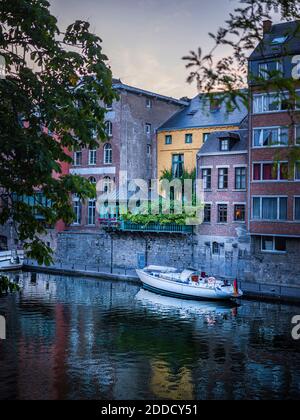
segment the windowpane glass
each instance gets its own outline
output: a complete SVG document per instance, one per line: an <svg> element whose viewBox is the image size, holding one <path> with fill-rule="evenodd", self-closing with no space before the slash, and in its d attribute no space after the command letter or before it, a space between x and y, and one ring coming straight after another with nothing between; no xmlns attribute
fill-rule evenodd
<svg viewBox="0 0 300 420"><path fill-rule="evenodd" d="M204 223L210 223L211 221L211 206L212 205L209 204L205 205L204 212Z"/></svg>
<svg viewBox="0 0 300 420"><path fill-rule="evenodd" d="M280 252L286 252L286 239L284 238L279 237L275 237L274 240L274 250Z"/></svg>
<svg viewBox="0 0 300 420"><path fill-rule="evenodd" d="M245 205L235 205L234 212L234 219L235 221L244 222L245 220Z"/></svg>
<svg viewBox="0 0 300 420"><path fill-rule="evenodd" d="M254 198L253 201L253 218L255 219L259 219L261 218L260 211L260 206L261 202L260 198Z"/></svg>
<svg viewBox="0 0 300 420"><path fill-rule="evenodd" d="M296 180L300 180L300 162L299 162L295 164L295 178Z"/></svg>
<svg viewBox="0 0 300 420"><path fill-rule="evenodd" d="M267 220L277 220L278 216L277 214L278 212L278 202L277 198L263 198L262 201L262 219Z"/></svg>
<svg viewBox="0 0 300 420"><path fill-rule="evenodd" d="M184 155L180 154L181 155L173 155L172 160L172 170L174 178L178 178L182 177L184 169Z"/></svg>
<svg viewBox="0 0 300 420"><path fill-rule="evenodd" d="M253 178L256 182L257 181L261 180L261 164L254 164L253 169Z"/></svg>
<svg viewBox="0 0 300 420"><path fill-rule="evenodd" d="M279 217L280 220L287 220L287 209L288 205L287 198L280 198L280 202Z"/></svg>
<svg viewBox="0 0 300 420"><path fill-rule="evenodd" d="M298 198L295 198L295 220L300 221L300 198L296 197Z"/></svg>

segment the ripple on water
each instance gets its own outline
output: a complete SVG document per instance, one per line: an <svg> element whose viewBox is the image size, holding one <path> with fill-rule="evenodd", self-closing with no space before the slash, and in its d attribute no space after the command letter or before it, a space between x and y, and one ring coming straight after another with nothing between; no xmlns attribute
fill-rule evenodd
<svg viewBox="0 0 300 420"><path fill-rule="evenodd" d="M185 301L164 297L147 292L132 284L41 275L33 276L28 273L19 277L19 283L23 286L21 294L0 299L0 313L8 317L8 339L0 343L0 399L68 399L240 399L244 398L261 399L300 398L300 344L291 340L291 318L299 312L297 307L244 301L239 308L217 303Z"/></svg>

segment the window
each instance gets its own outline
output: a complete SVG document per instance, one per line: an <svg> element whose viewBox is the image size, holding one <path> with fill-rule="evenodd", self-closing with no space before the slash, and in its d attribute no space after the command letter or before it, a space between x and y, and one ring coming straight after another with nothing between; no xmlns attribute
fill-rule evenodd
<svg viewBox="0 0 300 420"><path fill-rule="evenodd" d="M152 154L152 149L151 145L147 145L147 157L150 158Z"/></svg>
<svg viewBox="0 0 300 420"><path fill-rule="evenodd" d="M245 220L246 206L243 204L236 204L234 207L234 221L239 222L245 222Z"/></svg>
<svg viewBox="0 0 300 420"><path fill-rule="evenodd" d="M220 150L223 151L229 151L229 140L227 139L222 139L220 142Z"/></svg>
<svg viewBox="0 0 300 420"><path fill-rule="evenodd" d="M238 190L244 190L247 188L246 185L246 168L244 167L240 167L242 168L236 168L235 171L235 189Z"/></svg>
<svg viewBox="0 0 300 420"><path fill-rule="evenodd" d="M220 255L220 244L216 242L213 242L212 247L212 254L215 255Z"/></svg>
<svg viewBox="0 0 300 420"><path fill-rule="evenodd" d="M218 207L218 223L227 223L228 219L228 206L225 204L219 204Z"/></svg>
<svg viewBox="0 0 300 420"><path fill-rule="evenodd" d="M81 166L82 164L82 151L78 151L74 152L74 166Z"/></svg>
<svg viewBox="0 0 300 420"><path fill-rule="evenodd" d="M173 176L174 178L178 178L182 177L184 169L184 155L182 154L178 154L180 155L173 155L172 160L172 170Z"/></svg>
<svg viewBox="0 0 300 420"><path fill-rule="evenodd" d="M112 164L112 146L110 144L106 144L104 147L104 164Z"/></svg>
<svg viewBox="0 0 300 420"><path fill-rule="evenodd" d="M295 219L296 221L300 221L300 197L295 197Z"/></svg>
<svg viewBox="0 0 300 420"><path fill-rule="evenodd" d="M165 138L165 144L167 145L171 145L172 143L172 135L166 135Z"/></svg>
<svg viewBox="0 0 300 420"><path fill-rule="evenodd" d="M296 127L296 133L295 144L299 146L300 146L300 125L299 125L297 126Z"/></svg>
<svg viewBox="0 0 300 420"><path fill-rule="evenodd" d="M153 108L152 107L152 100L149 98L147 98L146 101L146 107L149 109Z"/></svg>
<svg viewBox="0 0 300 420"><path fill-rule="evenodd" d="M191 134L186 134L185 137L185 143L188 144L192 144L193 142L193 135Z"/></svg>
<svg viewBox="0 0 300 420"><path fill-rule="evenodd" d="M227 189L228 187L228 169L226 168L220 168L218 171L218 189Z"/></svg>
<svg viewBox="0 0 300 420"><path fill-rule="evenodd" d="M145 127L145 131L148 136L152 135L151 134L152 126L150 125L152 124L146 123Z"/></svg>
<svg viewBox="0 0 300 420"><path fill-rule="evenodd" d="M110 177L104 177L102 181L103 191L105 193L111 193L113 189L113 182Z"/></svg>
<svg viewBox="0 0 300 420"><path fill-rule="evenodd" d="M89 150L89 165L91 165L92 166L97 164L97 150Z"/></svg>
<svg viewBox="0 0 300 420"><path fill-rule="evenodd" d="M280 37L277 37L272 40L272 44L274 45L278 45L282 44L286 42L288 38L288 36L284 36Z"/></svg>
<svg viewBox="0 0 300 420"><path fill-rule="evenodd" d="M269 220L273 221L280 220L287 220L287 208L288 202L287 198L283 197L254 197L253 200L253 218L257 220Z"/></svg>
<svg viewBox="0 0 300 420"><path fill-rule="evenodd" d="M296 181L300 180L300 162L297 162L295 165L295 180L298 180Z"/></svg>
<svg viewBox="0 0 300 420"><path fill-rule="evenodd" d="M212 170L210 169L204 169L202 170L203 188L206 190L210 190L212 186Z"/></svg>
<svg viewBox="0 0 300 420"><path fill-rule="evenodd" d="M262 251L265 252L274 252L285 253L287 249L286 240L285 238L277 237L264 237L266 236L262 237Z"/></svg>
<svg viewBox="0 0 300 420"><path fill-rule="evenodd" d="M80 199L76 196L74 196L73 199L73 209L75 216L75 218L73 224L76 225L80 225L81 223L81 204Z"/></svg>
<svg viewBox="0 0 300 420"><path fill-rule="evenodd" d="M259 64L258 74L259 72L259 77L265 80L269 80L273 78L274 77L278 77L278 73L281 73L283 76L283 63L280 61L276 60L268 62L262 63Z"/></svg>
<svg viewBox="0 0 300 420"><path fill-rule="evenodd" d="M93 226L91 225L95 225L96 221L96 201L94 200L90 200L88 206L88 225Z"/></svg>
<svg viewBox="0 0 300 420"><path fill-rule="evenodd" d="M284 146L288 145L289 130L285 127L273 128L253 129L253 146L256 147Z"/></svg>
<svg viewBox="0 0 300 420"><path fill-rule="evenodd" d="M106 133L108 137L112 137L112 125L111 121L108 121L105 123L106 127Z"/></svg>
<svg viewBox="0 0 300 420"><path fill-rule="evenodd" d="M289 167L288 162L281 162L277 163L255 163L253 166L253 181L268 181L281 180L281 181L289 179Z"/></svg>
<svg viewBox="0 0 300 420"><path fill-rule="evenodd" d="M203 222L206 223L211 223L211 204L206 204L204 208L204 218Z"/></svg>
<svg viewBox="0 0 300 420"><path fill-rule="evenodd" d="M206 143L207 142L209 137L211 133L204 133L203 136L203 143Z"/></svg>
<svg viewBox="0 0 300 420"><path fill-rule="evenodd" d="M97 183L96 178L94 177L90 177L89 180L90 183L94 185L98 184Z"/></svg>
<svg viewBox="0 0 300 420"><path fill-rule="evenodd" d="M271 112L282 111L289 110L290 106L289 98L281 94L273 93L275 94L266 94L254 95L253 104L253 113L257 114Z"/></svg>

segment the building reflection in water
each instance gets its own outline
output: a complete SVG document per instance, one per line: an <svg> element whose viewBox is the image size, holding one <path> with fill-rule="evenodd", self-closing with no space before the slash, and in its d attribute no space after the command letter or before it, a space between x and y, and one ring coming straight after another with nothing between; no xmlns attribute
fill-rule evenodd
<svg viewBox="0 0 300 420"><path fill-rule="evenodd" d="M224 399L259 398L300 398L300 344L290 339L290 321L297 308L293 307L245 301L239 308L215 303L184 301L152 294L130 284L113 282L49 276L38 274L34 282L30 273L19 275L18 281L22 288L21 294L0 299L0 312L8 317L8 340L0 342L0 399Z"/></svg>

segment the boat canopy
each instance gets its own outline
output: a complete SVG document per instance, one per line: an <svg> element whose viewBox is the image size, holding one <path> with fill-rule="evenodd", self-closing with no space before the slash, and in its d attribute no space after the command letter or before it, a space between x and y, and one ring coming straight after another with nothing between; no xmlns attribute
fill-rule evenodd
<svg viewBox="0 0 300 420"><path fill-rule="evenodd" d="M152 265L145 268L146 271L153 271L165 273L176 273L179 271L176 268L172 267L156 266Z"/></svg>
<svg viewBox="0 0 300 420"><path fill-rule="evenodd" d="M184 270L181 274L180 279L182 281L187 281L191 276L195 274L195 271L188 270Z"/></svg>

